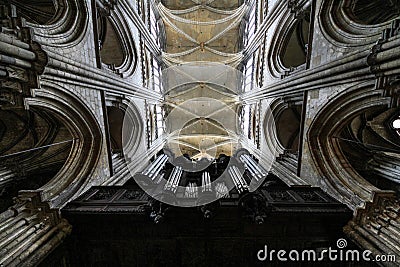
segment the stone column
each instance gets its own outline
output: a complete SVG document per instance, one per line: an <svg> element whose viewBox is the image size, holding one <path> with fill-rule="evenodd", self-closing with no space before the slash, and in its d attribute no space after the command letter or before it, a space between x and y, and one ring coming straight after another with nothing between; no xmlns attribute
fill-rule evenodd
<svg viewBox="0 0 400 267"><path fill-rule="evenodd" d="M383 266L399 266L400 262L400 205L394 194L386 193L375 193L373 200L374 201L366 203L365 207L357 210L354 218L344 227L344 231L349 237L353 241L362 248L370 250L374 256L379 255L395 255L397 262L379 262Z"/></svg>
<svg viewBox="0 0 400 267"><path fill-rule="evenodd" d="M39 88L37 76L44 72L44 67L47 62L47 57L38 44L34 42L31 30L26 27L23 19L16 17L16 8L12 5L0 5L0 16L1 20L0 24L1 28L0 33L0 82L1 86L0 95L0 108L6 108L23 107L24 104L23 99L24 96L31 96L30 88Z"/></svg>
<svg viewBox="0 0 400 267"><path fill-rule="evenodd" d="M394 182L400 184L400 156L399 154L383 152L378 152L373 154L372 161L367 165L367 169L371 171L384 178Z"/></svg>
<svg viewBox="0 0 400 267"><path fill-rule="evenodd" d="M46 203L41 202L39 193L34 193L28 194L25 192L23 197L19 197L17 204L6 211L0 214L0 266L21 266L22 262L24 266L35 266L49 254L56 247L63 242L66 237L71 231L71 226L66 220L61 219L57 210L50 209Z"/></svg>

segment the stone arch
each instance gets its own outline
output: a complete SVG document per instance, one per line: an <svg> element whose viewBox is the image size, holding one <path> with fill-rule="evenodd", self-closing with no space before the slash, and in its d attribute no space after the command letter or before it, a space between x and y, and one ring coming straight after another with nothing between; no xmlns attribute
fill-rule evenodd
<svg viewBox="0 0 400 267"><path fill-rule="evenodd" d="M281 103L278 99L271 102L268 109L264 113L262 119L263 139L261 143L265 146L267 150L278 156L284 153L285 149L279 141L277 134L276 128L276 124L274 119L276 115L275 114L280 111L281 106L280 105Z"/></svg>
<svg viewBox="0 0 400 267"><path fill-rule="evenodd" d="M340 134L343 130L355 117L372 108L378 108L387 107L390 102L390 98L382 97L382 90L374 90L374 82L364 82L349 88L341 93L326 104L318 113L311 124L307 133L308 145L313 160L320 174L325 178L326 184L319 185L341 198L342 201L354 209L356 207L367 201L371 201L374 193L382 191L366 180L355 170L348 160L342 148Z"/></svg>
<svg viewBox="0 0 400 267"><path fill-rule="evenodd" d="M381 24L400 16L400 1L396 0L393 1L389 0L378 0L368 1L352 0L344 1L343 9L352 20L360 24L367 25L372 25Z"/></svg>
<svg viewBox="0 0 400 267"><path fill-rule="evenodd" d="M378 23L371 24L368 22L363 22L354 15L354 11L351 11L354 6L355 0L342 0L338 1L332 0L324 0L318 12L318 18L322 33L328 41L338 47L344 48L353 47L369 46L378 40L384 29L390 27L391 19L391 15L387 19L374 21ZM359 1L359 3L365 2L365 4L371 4L376 5L381 3L383 1ZM379 12L375 14L379 14L381 7L378 7Z"/></svg>
<svg viewBox="0 0 400 267"><path fill-rule="evenodd" d="M51 47L55 47L58 49L62 48L64 49L74 47L82 41L86 35L87 31L89 28L88 2L79 0L53 0L55 7L55 14L50 21L48 21L46 25L41 25L27 21L27 25L35 31L35 38L41 45L45 45ZM32 2L27 0L23 1ZM47 1L49 0L42 0Z"/></svg>
<svg viewBox="0 0 400 267"><path fill-rule="evenodd" d="M137 153L144 136L145 130L145 123L143 117L138 108L136 104L132 100L126 99L122 103L119 108L125 112L123 123L122 134L122 148L126 157L131 158Z"/></svg>
<svg viewBox="0 0 400 267"><path fill-rule="evenodd" d="M292 72L305 69L307 60L310 23L310 11L309 7L303 7L304 10L299 14L291 13L287 13L281 18L279 23L276 28L268 53L268 66L271 74L277 78L284 78Z"/></svg>
<svg viewBox="0 0 400 267"><path fill-rule="evenodd" d="M57 1L51 0L32 1L28 0L11 0L11 4L16 6L17 15L25 18L27 22L39 25L46 25L51 24L56 15L57 11L59 7Z"/></svg>
<svg viewBox="0 0 400 267"><path fill-rule="evenodd" d="M0 153L1 157L0 162L0 210L12 205L12 198L17 196L19 190L35 190L49 182L51 178L55 176L65 163L70 152L72 138L65 126L52 114L42 109L32 109L27 111L22 109L0 110L0 124L5 126L4 136L0 136Z"/></svg>
<svg viewBox="0 0 400 267"><path fill-rule="evenodd" d="M293 173L297 173L299 161L299 137L301 126L302 100L301 94L289 97L277 98L272 101L271 108L274 124L274 129L265 129L265 135L275 140L278 156L277 161L284 163L285 168L289 170Z"/></svg>
<svg viewBox="0 0 400 267"><path fill-rule="evenodd" d="M276 105L276 109L273 110L274 118L276 124L277 132L277 137L280 144L284 147L286 151L290 151L292 153L297 153L299 142L298 144L299 139L300 123L301 105L295 105L287 102L281 99Z"/></svg>
<svg viewBox="0 0 400 267"><path fill-rule="evenodd" d="M285 36L284 44L279 53L280 60L285 68L289 69L298 67L306 63L308 50L308 42L310 22L310 12L295 21L289 30L287 36Z"/></svg>
<svg viewBox="0 0 400 267"><path fill-rule="evenodd" d="M115 67L122 65L125 57L121 38L118 33L116 28L112 20L105 16L98 16L98 25L100 53L101 63L108 65L112 65Z"/></svg>
<svg viewBox="0 0 400 267"><path fill-rule="evenodd" d="M133 33L130 29L128 21L126 19L127 16L121 8L117 4L112 11L111 9L109 16L100 10L97 13L97 21L100 52L100 58L105 67L122 76L123 77L130 77L136 70L138 56Z"/></svg>
<svg viewBox="0 0 400 267"><path fill-rule="evenodd" d="M111 106L107 108L107 115L110 132L110 140L111 150L113 154L116 153L122 152L122 129L124 117L124 111L117 107Z"/></svg>
<svg viewBox="0 0 400 267"><path fill-rule="evenodd" d="M48 202L51 207L60 207L73 197L80 193L86 187L99 160L100 155L103 142L103 138L100 126L94 115L79 98L70 94L64 89L58 85L42 79L41 84L42 88L34 91L35 97L25 99L27 107L32 110L38 108L49 111L64 124L74 139L68 159L56 176L51 179L47 184L38 189L41 195L42 201Z"/></svg>

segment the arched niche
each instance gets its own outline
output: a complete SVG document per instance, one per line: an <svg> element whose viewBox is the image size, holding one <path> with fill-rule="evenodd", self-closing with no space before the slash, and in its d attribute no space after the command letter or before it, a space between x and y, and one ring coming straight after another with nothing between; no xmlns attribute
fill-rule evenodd
<svg viewBox="0 0 400 267"><path fill-rule="evenodd" d="M92 112L77 96L73 95L59 85L44 79L41 82L41 90L35 90L35 97L25 99L25 103L29 109L42 109L53 114L68 130L73 140L71 144L71 150L65 163L57 174L47 183L37 190L41 196L41 200L48 203L52 208L60 207L73 197L78 195L89 186L93 175L102 153L103 139L103 135L98 121ZM24 194L23 190L20 194Z"/></svg>
<svg viewBox="0 0 400 267"><path fill-rule="evenodd" d="M16 6L17 15L25 18L29 22L35 24L42 25L46 25L51 24L53 20L56 15L58 4L57 0L38 0L34 1L30 0L11 0L11 4Z"/></svg>
<svg viewBox="0 0 400 267"><path fill-rule="evenodd" d="M400 15L400 0L374 0L370 1L360 0L352 0L350 1L345 1L344 9L352 19L356 22L360 24L367 25L374 25L384 23L394 19Z"/></svg>
<svg viewBox="0 0 400 267"><path fill-rule="evenodd" d="M36 190L48 183L52 178L56 176L66 162L71 150L73 140L72 136L66 127L52 112L40 108L34 109L28 111L24 110L0 110L0 119L1 123L4 127L4 131L0 138L0 180L0 211L12 205L13 203L12 199L18 195L18 191L23 190Z"/></svg>
<svg viewBox="0 0 400 267"><path fill-rule="evenodd" d="M349 130L350 124L354 128L356 123L362 123L355 118L369 114L375 114L387 108L391 98L386 97L382 97L382 91L374 90L374 82L365 82L349 88L330 100L317 114L311 124L307 133L308 147L316 167L322 177L320 186L338 197L342 201L354 209L366 202L372 200L374 194L386 189L377 187L358 171L354 161L356 158L359 162L368 161L368 156L365 152L372 150L359 151L357 156L355 146L362 146L360 139L352 139ZM370 127L375 127L373 122L367 119L363 122ZM373 137L368 135L361 136L364 141L370 140ZM354 138L361 133L358 131L351 131ZM381 123L377 123L376 128L383 128ZM376 143L371 146L382 146L383 143L378 144ZM352 148L346 148L349 144ZM347 154L350 151L352 155Z"/></svg>
<svg viewBox="0 0 400 267"><path fill-rule="evenodd" d="M111 148L113 153L117 153L122 151L122 130L124 118L124 111L116 107L107 107L107 113L109 127L110 137Z"/></svg>
<svg viewBox="0 0 400 267"><path fill-rule="evenodd" d="M120 66L123 64L125 56L124 53L124 49L122 43L122 39L119 34L115 26L109 18L100 14L97 18L98 22L97 23L98 27L99 41L101 62L107 65Z"/></svg>
<svg viewBox="0 0 400 267"><path fill-rule="evenodd" d="M317 18L321 28L321 32L328 41L335 46L341 49L348 49L351 47L362 49L362 47L369 47L375 43L381 37L384 30L391 27L392 20L399 16L399 0L374 0L370 1L356 0L323 0L321 6L317 13Z"/></svg>
<svg viewBox="0 0 400 267"><path fill-rule="evenodd" d="M106 14L102 9L97 9L97 31L98 35L97 37L99 44L99 60L104 68L108 69L117 74L123 77L127 77L131 75L135 72L137 65L137 52L135 42L135 35L132 31L129 25L130 22L126 19L127 16L122 8L118 5L116 5L110 14Z"/></svg>
<svg viewBox="0 0 400 267"><path fill-rule="evenodd" d="M293 95L290 97L274 99L271 103L271 116L273 116L273 127L265 128L267 140L272 139L275 144L276 150L278 156L277 160L283 164L281 165L293 173L297 173L298 169L299 159L299 150L301 122L302 106L302 95Z"/></svg>
<svg viewBox="0 0 400 267"><path fill-rule="evenodd" d="M310 7L303 7L300 13L293 13L289 11L283 13L282 17L278 21L277 25L272 35L269 39L271 43L267 52L266 66L267 66L271 75L276 78L284 78L295 72L304 70L306 69L309 51L309 42L311 38L310 30L311 26L311 14Z"/></svg>
<svg viewBox="0 0 400 267"><path fill-rule="evenodd" d="M300 121L301 111L301 106L292 106L294 107L289 107L282 111L279 115L275 120L278 138L279 141L286 150L292 153L297 153L299 144Z"/></svg>
<svg viewBox="0 0 400 267"><path fill-rule="evenodd" d="M302 94L298 95L294 95L290 97L282 98L278 98L271 102L271 110L276 131L275 135L270 137L275 138L278 143L281 150L280 154L285 153L297 154L299 147L299 138L301 123L301 115L303 106L302 99Z"/></svg>
<svg viewBox="0 0 400 267"><path fill-rule="evenodd" d="M279 54L280 60L285 68L289 69L298 67L305 64L307 59L308 47L309 38L310 22L310 13L308 10L301 18L297 19L291 27L284 39L284 44Z"/></svg>
<svg viewBox="0 0 400 267"><path fill-rule="evenodd" d="M143 136L145 133L145 124L144 119L142 115L137 106L132 99L123 100L123 102L119 107L124 113L122 129L122 148L126 159L127 158L131 158L136 157L140 146L144 140ZM121 113L118 114L122 115Z"/></svg>

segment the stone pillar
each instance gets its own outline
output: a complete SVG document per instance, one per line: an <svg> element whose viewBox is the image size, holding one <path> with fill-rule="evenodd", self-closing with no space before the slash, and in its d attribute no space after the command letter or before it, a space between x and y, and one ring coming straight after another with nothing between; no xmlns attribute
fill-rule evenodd
<svg viewBox="0 0 400 267"><path fill-rule="evenodd" d="M349 237L353 241L362 248L370 250L375 255L395 255L397 262L381 262L380 264L384 266L399 266L400 262L400 205L394 194L386 193L375 193L373 200L374 201L366 203L365 207L357 210L354 218L344 227L344 231Z"/></svg>
<svg viewBox="0 0 400 267"><path fill-rule="evenodd" d="M394 108L400 106L400 101L398 81L398 76L400 73L400 64L399 60L400 52L399 48L400 42L400 18L392 21L391 27L384 30L381 37L378 41L377 44L372 47L371 52L367 59L367 62L370 67L370 71L376 75L376 89L383 89L386 96L390 96L392 99L390 107Z"/></svg>
<svg viewBox="0 0 400 267"><path fill-rule="evenodd" d="M5 108L24 107L23 97L30 96L30 88L38 88L38 75L42 73L47 62L47 57L38 44L34 42L31 30L25 26L25 20L16 17L16 8L12 5L0 5L0 16L1 20L0 24L1 28L0 33L0 82L1 86L0 93L0 108Z"/></svg>
<svg viewBox="0 0 400 267"><path fill-rule="evenodd" d="M56 247L62 242L71 231L71 225L65 220L60 218L58 211L50 209L48 205L42 202L38 193L27 194L25 191L24 197L18 197L18 203L6 211L0 214L0 266L20 266L23 262L23 266L36 266L38 262L42 261Z"/></svg>
<svg viewBox="0 0 400 267"><path fill-rule="evenodd" d="M400 184L400 156L399 154L383 152L374 153L372 157L372 161L367 165L367 169L371 171L384 178L394 182Z"/></svg>
<svg viewBox="0 0 400 267"><path fill-rule="evenodd" d="M15 176L15 174L10 170L4 167L0 167L0 193L1 195L1 191L9 184L12 183L13 179Z"/></svg>

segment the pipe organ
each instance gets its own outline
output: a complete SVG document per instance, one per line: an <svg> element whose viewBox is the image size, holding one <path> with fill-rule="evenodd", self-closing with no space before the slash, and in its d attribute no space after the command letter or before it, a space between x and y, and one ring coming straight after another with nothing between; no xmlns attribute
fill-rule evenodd
<svg viewBox="0 0 400 267"><path fill-rule="evenodd" d="M246 181L237 166L234 165L229 167L228 172L239 194L240 194L244 193L248 191L249 187Z"/></svg>
<svg viewBox="0 0 400 267"><path fill-rule="evenodd" d="M149 165L145 170L143 170L141 174L148 177L153 181L156 181L156 179L159 175L161 171L164 167L166 163L168 160L168 156L164 154L158 156L156 160Z"/></svg>
<svg viewBox="0 0 400 267"><path fill-rule="evenodd" d="M173 168L172 172L169 177L167 182L164 187L164 190L174 192L172 193L176 193L177 189L179 185L180 180L182 176L183 171L182 167L178 166L177 166Z"/></svg>
<svg viewBox="0 0 400 267"><path fill-rule="evenodd" d="M251 156L247 154L244 154L240 156L240 160L244 163L247 170L251 173L252 177L256 179L257 182L267 177L267 173Z"/></svg>

